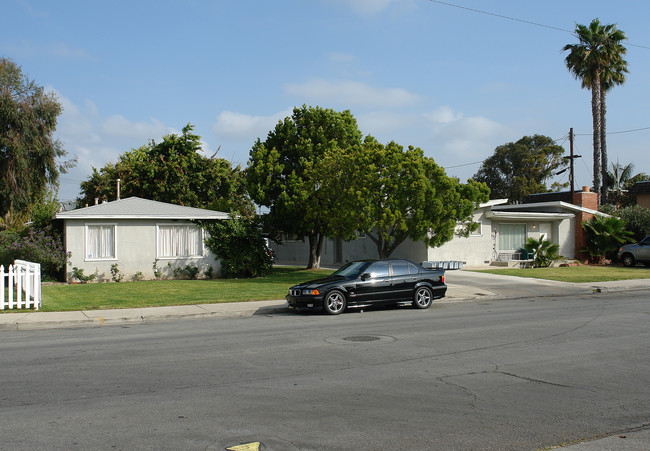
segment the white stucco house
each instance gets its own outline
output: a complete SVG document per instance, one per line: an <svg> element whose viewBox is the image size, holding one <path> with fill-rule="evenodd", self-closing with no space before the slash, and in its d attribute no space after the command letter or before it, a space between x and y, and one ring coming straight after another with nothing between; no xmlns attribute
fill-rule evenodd
<svg viewBox="0 0 650 451"><path fill-rule="evenodd" d="M479 224L479 228L468 237L456 237L439 247L431 248L422 242L406 241L396 249L392 256L400 258L407 258L417 262L430 261L460 261L469 266L481 266L495 263L520 260L522 256L520 252L528 238L544 238L558 244L560 248L559 254L567 258L580 258L580 249L584 246L582 222L602 213L597 211L597 194L590 191L588 187L583 187L582 191L574 193L572 203L570 193L547 193L529 196L522 204L508 205L506 199L492 200L479 206L473 213L473 220ZM368 238L362 235L353 241L326 240L321 256L321 265L338 266L346 262L360 259L379 258L375 244ZM277 263L301 264L306 263L309 252L308 242L303 237L285 236L281 245L273 245Z"/></svg>
<svg viewBox="0 0 650 451"><path fill-rule="evenodd" d="M191 220L217 220L228 219L229 214L222 212L182 206L133 197L58 213L55 218L63 221L66 252L70 252L66 269L66 279L71 280L73 267L81 268L86 276L98 272L98 280L111 280L111 266L117 264L120 272L128 281L140 272L144 279L154 279L154 261L164 278L171 276L174 268L183 268L188 265L199 267L201 275L211 271L216 277L220 272L220 263L204 244L204 231Z"/></svg>

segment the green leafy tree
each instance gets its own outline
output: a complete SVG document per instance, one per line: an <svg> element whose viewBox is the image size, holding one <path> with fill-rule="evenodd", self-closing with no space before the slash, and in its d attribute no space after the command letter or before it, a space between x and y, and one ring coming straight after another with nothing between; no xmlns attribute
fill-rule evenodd
<svg viewBox="0 0 650 451"><path fill-rule="evenodd" d="M564 149L548 137L540 135L526 136L517 141L498 146L490 157L484 161L473 179L487 184L491 191L491 199L508 198L511 203L519 203L526 195L548 191L545 182L559 170L567 167L567 162L562 159Z"/></svg>
<svg viewBox="0 0 650 451"><path fill-rule="evenodd" d="M335 199L322 189L324 182L318 175L323 173L321 161L328 152L348 151L361 143L362 136L355 119L349 111L337 112L335 110L304 106L294 108L292 115L279 122L263 143L259 138L252 147L246 173L249 192L255 203L269 208L267 219L269 226L275 229L308 237L310 250L308 268L318 268L324 239L328 236L347 234L350 230L332 229L332 217L341 217L342 211Z"/></svg>
<svg viewBox="0 0 650 451"><path fill-rule="evenodd" d="M533 267L547 267L560 258L559 253L559 244L550 241L542 238L538 240L529 237L524 247L527 252L533 255Z"/></svg>
<svg viewBox="0 0 650 451"><path fill-rule="evenodd" d="M222 275L227 278L245 278L258 277L268 274L271 270L273 261L271 255L261 234L259 226L255 220L241 217L237 217L233 214L231 219L223 221L201 222L201 226L208 232L209 236L206 240L206 244L221 260Z"/></svg>
<svg viewBox="0 0 650 451"><path fill-rule="evenodd" d="M650 235L650 209L639 205L632 205L619 210L620 217L624 224L626 229L631 232L635 241L640 241L647 236Z"/></svg>
<svg viewBox="0 0 650 451"><path fill-rule="evenodd" d="M602 264L607 257L613 255L621 245L631 241L632 233L625 229L624 223L621 219L614 216L595 216L590 220L581 223L585 233L586 244L582 251L587 253L592 261L598 264Z"/></svg>
<svg viewBox="0 0 650 451"><path fill-rule="evenodd" d="M82 197L78 203L93 204L95 198L104 199L115 199L117 195L117 179L121 179L121 197L135 196L153 200L187 206L228 211L232 209L249 214L254 211L252 203L246 193L244 174L239 167L233 168L227 160L216 158L207 158L200 153L201 148L200 137L192 132L193 127L189 124L183 128L182 135L172 134L164 137L161 143L152 142L139 148L123 153L115 164L109 163L100 170L94 168L89 178L81 183Z"/></svg>
<svg viewBox="0 0 650 451"><path fill-rule="evenodd" d="M601 24L598 19L594 19L588 26L577 24L575 31L579 43L565 45L563 50L569 52L565 59L566 66L576 79L580 80L582 87L591 90L592 98L593 141L594 169L594 188L596 192L601 193L601 200L605 201L607 194L607 183L605 179L607 168L607 156L604 138L606 134L605 119L605 93L614 86L624 82L627 71L627 63L623 58L626 53L626 48L621 44L626 38L625 33L617 28L614 24L607 25ZM601 179L604 183L601 189Z"/></svg>
<svg viewBox="0 0 650 451"><path fill-rule="evenodd" d="M16 212L28 210L34 203L44 195L48 188L57 186L59 174L72 165L73 161L58 163L57 159L64 157L66 153L59 141L52 137L62 108L53 93L48 93L22 73L22 68L9 59L0 58L0 216L4 217L10 210Z"/></svg>
<svg viewBox="0 0 650 451"><path fill-rule="evenodd" d="M368 136L348 166L350 186L336 181L341 190L348 190L346 196L355 197L354 215L345 209L346 216L353 216L357 222L357 228L363 230L376 245L380 258L388 258L396 248L408 238L436 247L452 239L458 222L465 223L467 227L459 234L466 235L477 225L471 222L471 214L478 204L488 199L490 189L484 184L471 180L466 184L460 184L456 178L448 177L442 168L436 164L432 158L425 157L421 149L410 146L406 149L394 142L384 145Z"/></svg>

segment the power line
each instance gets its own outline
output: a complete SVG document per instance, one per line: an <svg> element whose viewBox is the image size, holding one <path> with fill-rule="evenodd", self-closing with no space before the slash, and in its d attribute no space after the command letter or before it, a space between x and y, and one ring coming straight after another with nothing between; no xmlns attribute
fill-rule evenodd
<svg viewBox="0 0 650 451"><path fill-rule="evenodd" d="M646 130L650 130L650 127L645 127L641 128L634 129L619 131L611 132L607 132L606 135L622 134L627 133L642 131ZM575 136L591 136L594 134L592 133L576 133Z"/></svg>
<svg viewBox="0 0 650 451"><path fill-rule="evenodd" d="M478 161L476 162L468 163L451 166L448 166L444 167L445 170L454 168L468 166L472 165L479 164L483 163L483 161Z"/></svg>
<svg viewBox="0 0 650 451"><path fill-rule="evenodd" d="M492 16L504 19L523 23L536 26L565 32L573 34L574 31L539 23L526 20L504 15L477 9L467 7L455 4L437 0L428 0L433 3L436 3L469 11Z"/></svg>
<svg viewBox="0 0 650 451"><path fill-rule="evenodd" d="M468 7L456 4L438 0L429 0L430 2L435 3L468 11L491 16L503 19L522 23L535 26L569 33L575 35L575 30L569 30L562 28L548 25L501 14L491 12ZM631 43L627 43L626 45L650 50L650 47Z"/></svg>

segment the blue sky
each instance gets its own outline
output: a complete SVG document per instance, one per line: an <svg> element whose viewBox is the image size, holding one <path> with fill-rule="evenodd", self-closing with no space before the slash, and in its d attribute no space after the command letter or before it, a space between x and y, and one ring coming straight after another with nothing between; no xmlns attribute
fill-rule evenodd
<svg viewBox="0 0 650 451"><path fill-rule="evenodd" d="M193 124L209 157L220 147L218 155L244 167L255 139L262 138L296 106L304 104L351 111L364 134L421 148L450 174L466 181L497 146L534 134L548 135L569 150L566 137L571 126L576 134L575 152L584 156L576 161L576 188L592 182L590 94L569 73L564 64L563 45L576 42L571 33L576 23L587 24L596 16L604 23L616 23L628 36L629 77L625 85L615 88L608 96L609 160L635 164L635 172L650 172L648 149L650 141L650 4L645 0L610 1L460 0L437 1L425 0L144 0L80 1L3 0L0 42L0 56L12 58L32 80L56 93L64 108L56 133L70 155L77 155L78 166L62 176L59 198L65 201L77 197L80 182L88 177L92 168L116 161L120 154ZM568 181L566 172L557 181Z"/></svg>

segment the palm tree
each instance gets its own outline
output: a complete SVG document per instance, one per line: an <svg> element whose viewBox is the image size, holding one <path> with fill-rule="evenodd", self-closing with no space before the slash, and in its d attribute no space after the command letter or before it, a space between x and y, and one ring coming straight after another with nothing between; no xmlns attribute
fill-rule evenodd
<svg viewBox="0 0 650 451"><path fill-rule="evenodd" d="M617 160L616 164L612 163L611 170L607 172L607 179L608 185L611 185L611 190L612 196L610 196L610 203L615 203L619 208L623 197L623 192L627 183L633 178L634 164L632 163L622 166Z"/></svg>
<svg viewBox="0 0 650 451"><path fill-rule="evenodd" d="M576 79L580 80L583 88L591 89L592 97L593 141L594 153L594 191L601 193L601 202L606 198L607 183L605 179L607 171L607 161L605 131L605 92L614 86L624 82L627 71L627 63L623 58L627 49L620 43L627 38L625 34L614 25L602 25L598 19L594 19L589 26L576 24L576 34L579 44L567 44L562 50L570 52L565 59L566 66ZM604 182L601 190L601 178Z"/></svg>

